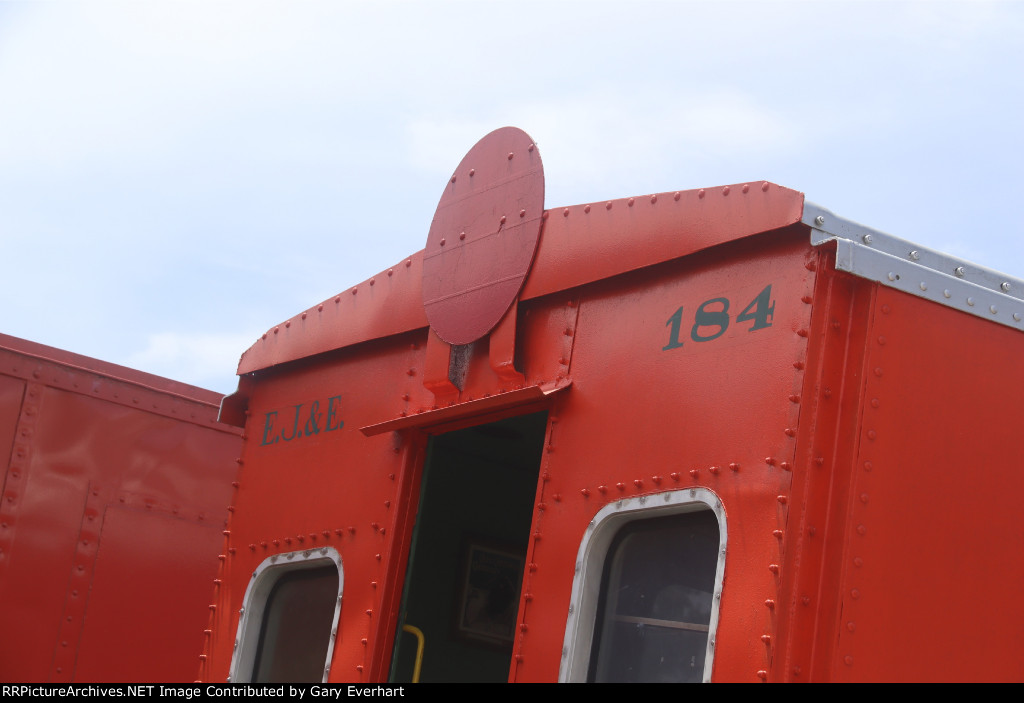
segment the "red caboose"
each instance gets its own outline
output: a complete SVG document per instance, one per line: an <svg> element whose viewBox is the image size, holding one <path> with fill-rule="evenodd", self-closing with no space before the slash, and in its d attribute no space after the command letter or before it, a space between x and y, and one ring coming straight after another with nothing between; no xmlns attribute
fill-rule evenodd
<svg viewBox="0 0 1024 703"><path fill-rule="evenodd" d="M1024 283L857 225L805 202L801 193L763 181L544 209L540 155L526 134L507 127L488 136L469 153L448 181L423 251L270 329L241 359L239 392L225 400L221 417L245 427L245 440L200 676L209 681L709 681L995 680L1024 678L1024 608L1017 592L1024 577L1024 538L1017 505L1024 484L1020 402L1024 388Z"/></svg>
<svg viewBox="0 0 1024 703"><path fill-rule="evenodd" d="M7 457L0 510L0 680L7 682L99 682L192 681L208 615L210 581L214 578L241 438L238 430L215 421L221 396L195 387L0 334L0 455Z"/></svg>

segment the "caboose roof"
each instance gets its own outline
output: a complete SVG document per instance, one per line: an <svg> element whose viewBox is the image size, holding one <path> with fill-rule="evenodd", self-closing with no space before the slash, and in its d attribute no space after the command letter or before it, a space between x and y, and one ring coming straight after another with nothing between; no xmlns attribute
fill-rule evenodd
<svg viewBox="0 0 1024 703"><path fill-rule="evenodd" d="M928 249L840 218L806 201L802 193L764 180L723 186L653 194L545 210L538 250L518 300L528 300L674 259L718 245L802 223L807 226L813 245L837 242L836 268L1019 330L1024 329L1024 281ZM423 256L422 249L391 267L269 329L240 357L239 376L359 343L427 327L421 288Z"/></svg>

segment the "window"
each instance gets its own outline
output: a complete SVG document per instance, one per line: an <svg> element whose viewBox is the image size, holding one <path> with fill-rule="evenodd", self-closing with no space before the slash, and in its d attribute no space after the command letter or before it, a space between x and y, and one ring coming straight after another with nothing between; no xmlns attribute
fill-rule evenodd
<svg viewBox="0 0 1024 703"><path fill-rule="evenodd" d="M247 591L239 623L235 655L232 662L230 681L262 683L299 682L313 683L326 681L335 638L342 588L341 558L333 548L321 548L271 556L257 568Z"/></svg>
<svg viewBox="0 0 1024 703"><path fill-rule="evenodd" d="M716 496L705 489L689 489L619 501L602 509L592 522L580 548L560 677L567 681L658 682L706 681L710 678L724 561L725 536L724 513Z"/></svg>

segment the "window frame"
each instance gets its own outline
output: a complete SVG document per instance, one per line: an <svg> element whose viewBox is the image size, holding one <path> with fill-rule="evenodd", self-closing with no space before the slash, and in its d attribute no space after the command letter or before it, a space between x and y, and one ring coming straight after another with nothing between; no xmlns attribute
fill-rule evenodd
<svg viewBox="0 0 1024 703"><path fill-rule="evenodd" d="M344 571L341 556L334 547L319 547L313 549L275 554L265 559L253 572L244 599L237 628L228 682L251 682L268 598L283 575L297 571L322 567L331 564L338 570L338 591L331 626L331 633L323 668L322 683L327 683L338 627L344 583Z"/></svg>
<svg viewBox="0 0 1024 703"><path fill-rule="evenodd" d="M707 644L702 681L709 682L711 678L724 575L727 539L726 518L723 504L714 492L705 488L690 488L622 499L606 505L596 514L587 527L578 550L559 671L559 682L585 682L588 676L605 564L614 536L629 522L690 512L709 510L718 518L719 543Z"/></svg>

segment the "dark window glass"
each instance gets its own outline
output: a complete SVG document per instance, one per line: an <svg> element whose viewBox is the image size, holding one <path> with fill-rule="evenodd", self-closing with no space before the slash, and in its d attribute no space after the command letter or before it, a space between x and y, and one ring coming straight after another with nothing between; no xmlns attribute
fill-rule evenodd
<svg viewBox="0 0 1024 703"><path fill-rule="evenodd" d="M339 575L336 567L329 565L321 567L286 571L277 579L267 599L253 671L252 682L263 683L294 682L316 683L322 681L338 595Z"/></svg>
<svg viewBox="0 0 1024 703"><path fill-rule="evenodd" d="M701 682L703 675L718 557L719 531L717 518L710 510L628 522L613 539L605 563L588 680L603 682Z"/></svg>

